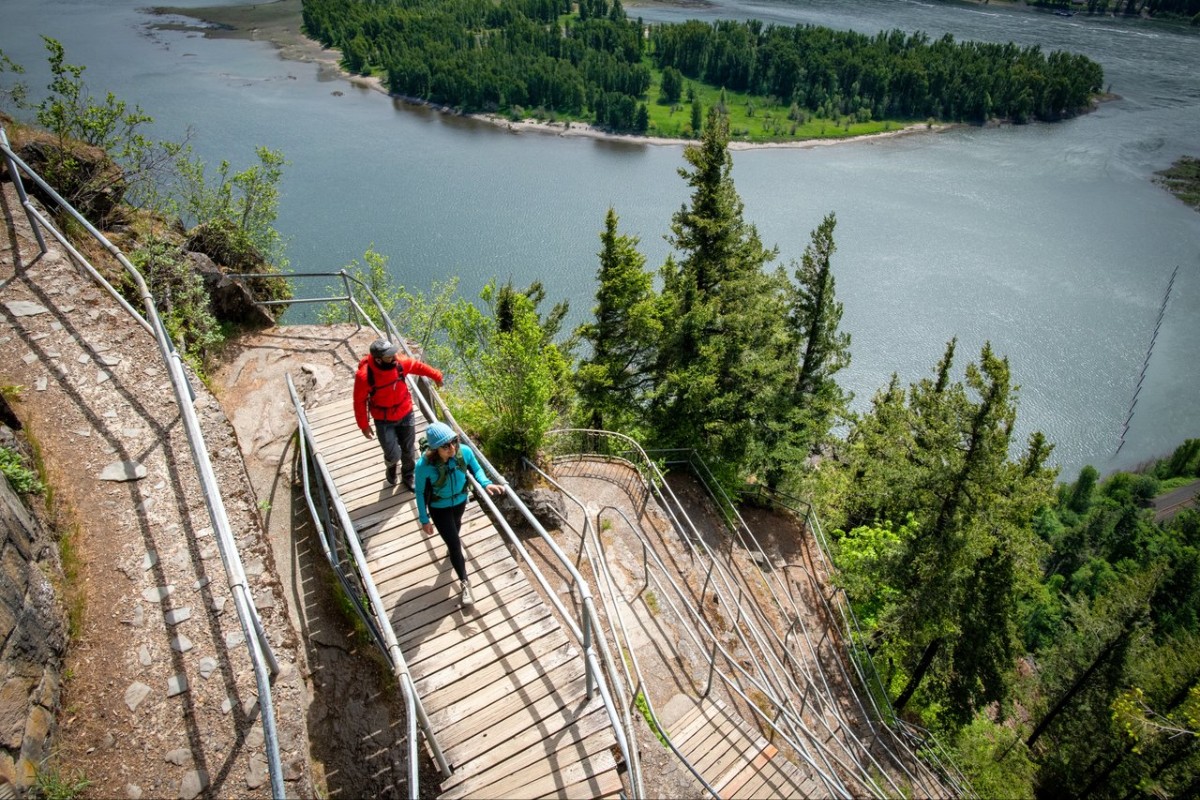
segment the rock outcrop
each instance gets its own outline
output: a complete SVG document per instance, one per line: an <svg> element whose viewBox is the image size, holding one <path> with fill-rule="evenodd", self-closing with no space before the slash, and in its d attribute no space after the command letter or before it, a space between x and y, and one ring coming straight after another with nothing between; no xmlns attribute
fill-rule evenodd
<svg viewBox="0 0 1200 800"><path fill-rule="evenodd" d="M65 618L49 576L61 575L54 539L0 473L0 641L0 774L0 785L9 784L23 792L35 783L36 770L48 756L60 700L60 687L67 639Z"/></svg>

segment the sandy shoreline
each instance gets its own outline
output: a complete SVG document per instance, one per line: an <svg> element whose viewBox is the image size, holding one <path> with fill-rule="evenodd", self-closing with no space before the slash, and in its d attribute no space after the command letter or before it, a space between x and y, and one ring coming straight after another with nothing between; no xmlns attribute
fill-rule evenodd
<svg viewBox="0 0 1200 800"><path fill-rule="evenodd" d="M475 119L518 133L532 133L565 137L582 137L635 144L677 146L694 144L697 140L610 133L581 122L547 122L530 119L518 121L491 114L466 114L418 99L393 95L386 90L380 79L351 74L340 68L340 51L325 48L301 33L301 0L276 0L255 5L202 7L198 8L154 7L150 11L157 15L195 19L196 23L184 23L165 19L155 26L161 29L198 31L208 38L226 38L268 42L277 48L283 59L301 62L316 63L345 79L349 84L368 88L411 104L429 107L445 113ZM773 142L730 141L729 150L776 149L803 149L922 133L936 133L954 126L947 124L930 124L921 122L895 130L860 136Z"/></svg>

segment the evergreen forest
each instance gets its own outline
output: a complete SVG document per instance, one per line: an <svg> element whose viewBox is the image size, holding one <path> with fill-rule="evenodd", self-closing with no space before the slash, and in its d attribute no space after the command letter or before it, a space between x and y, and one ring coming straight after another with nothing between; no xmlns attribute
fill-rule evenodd
<svg viewBox="0 0 1200 800"><path fill-rule="evenodd" d="M1022 442L1013 439L1020 399L1007 359L987 344L965 364L953 339L927 377L903 387L896 376L855 414L835 377L851 361L851 336L839 329L842 307L834 290L835 214L821 219L799 261L784 270L744 214L731 174L726 125L713 110L700 143L685 149L683 176L693 194L671 220L673 255L653 274L611 210L602 233L594 318L576 332L589 349L574 369L574 424L626 431L651 447L692 447L742 502L787 495L811 498L831 536L832 558L861 626L854 650L868 675L877 670L881 705L944 742L981 797L1195 797L1200 789L1200 509L1155 515L1153 497L1200 480L1200 438L1187 439L1174 453L1140 469L1101 477L1090 465L1065 483L1048 461L1054 446L1038 431Z"/></svg>
<svg viewBox="0 0 1200 800"><path fill-rule="evenodd" d="M342 65L352 73L380 76L391 93L473 113L481 112L585 121L613 131L698 138L710 106L728 113L736 107L744 116L731 136L781 139L875 131L887 124L929 120L963 122L1055 120L1087 110L1104 83L1101 66L1081 55L1018 46L955 41L950 35L935 40L922 33L885 32L872 36L806 25L785 28L752 20L647 25L629 18L617 0L303 0L303 23L306 34L342 54Z"/></svg>

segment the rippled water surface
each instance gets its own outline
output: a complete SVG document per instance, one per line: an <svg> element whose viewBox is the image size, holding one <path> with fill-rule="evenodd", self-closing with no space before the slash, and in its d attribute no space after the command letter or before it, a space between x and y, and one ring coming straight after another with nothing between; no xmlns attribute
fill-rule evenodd
<svg viewBox="0 0 1200 800"><path fill-rule="evenodd" d="M843 379L861 410L895 372L907 383L929 373L950 337L959 337L960 366L987 341L1009 357L1020 392L1019 434L1044 430L1067 477L1087 462L1107 471L1164 454L1184 438L1200 435L1200 216L1151 183L1152 176L1183 154L1200 154L1200 35L1161 24L899 0L718 2L702 11L626 6L648 20L755 16L779 24L811 23L871 33L892 28L1082 52L1101 63L1117 100L1064 124L950 131L824 147L736 152L734 176L749 218L786 263L800 258L809 233L829 210L837 213L835 271L854 358ZM205 39L181 32L153 31L134 0L0 0L0 49L27 68L33 90L47 82L39 33L59 39L95 89L111 90L156 117L159 137L179 138L191 127L196 150L209 160L247 165L257 144L283 151L289 161L279 222L295 270L336 270L374 245L402 281L418 290L452 274L472 293L490 278L545 282L551 299L569 298L578 322L592 305L598 236L608 206L617 209L624 231L639 235L650 265L666 259L669 217L686 199L680 149L514 133L397 104L377 92L354 88L308 64L282 61L267 43ZM1179 270L1122 449L1116 453L1171 273Z"/></svg>

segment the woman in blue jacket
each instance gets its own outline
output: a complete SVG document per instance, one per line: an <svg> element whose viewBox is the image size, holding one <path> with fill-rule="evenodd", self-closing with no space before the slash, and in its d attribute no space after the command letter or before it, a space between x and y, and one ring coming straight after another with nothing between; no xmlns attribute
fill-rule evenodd
<svg viewBox="0 0 1200 800"><path fill-rule="evenodd" d="M460 582L461 601L464 606L471 605L472 600L460 536L460 529L469 491L466 470L470 470L477 481L490 495L503 495L504 487L492 483L483 470L470 447L460 443L454 430L445 423L437 422L430 425L426 432L426 448L415 465L415 492L420 523L426 535L431 535L435 527L446 545L451 562Z"/></svg>

